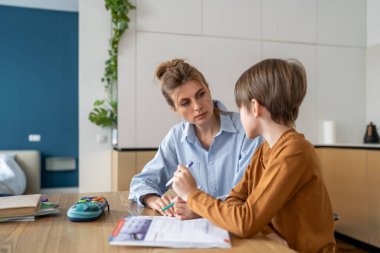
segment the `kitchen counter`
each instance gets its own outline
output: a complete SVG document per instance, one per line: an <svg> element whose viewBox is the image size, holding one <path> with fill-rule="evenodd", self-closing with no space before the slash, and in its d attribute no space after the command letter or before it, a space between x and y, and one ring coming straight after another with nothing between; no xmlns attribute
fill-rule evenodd
<svg viewBox="0 0 380 253"><path fill-rule="evenodd" d="M315 144L313 145L317 148L337 148L354 149L365 149L380 150L380 144L369 144L351 143L336 143L334 144Z"/></svg>

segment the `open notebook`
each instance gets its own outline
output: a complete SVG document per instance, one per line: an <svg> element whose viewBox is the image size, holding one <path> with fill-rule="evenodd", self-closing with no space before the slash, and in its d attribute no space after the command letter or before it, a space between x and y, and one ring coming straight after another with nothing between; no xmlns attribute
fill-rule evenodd
<svg viewBox="0 0 380 253"><path fill-rule="evenodd" d="M230 248L231 244L229 235L227 231L214 225L205 219L195 219L182 221L173 217L157 216L131 216L120 220L117 226L112 234L109 238L110 245L144 246L179 248Z"/></svg>

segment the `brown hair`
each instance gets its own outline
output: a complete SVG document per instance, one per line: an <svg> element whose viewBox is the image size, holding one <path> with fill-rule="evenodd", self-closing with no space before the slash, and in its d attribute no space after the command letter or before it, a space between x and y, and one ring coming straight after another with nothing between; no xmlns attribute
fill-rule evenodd
<svg viewBox="0 0 380 253"><path fill-rule="evenodd" d="M267 59L255 64L243 73L238 80L235 86L235 99L236 103L239 108L243 105L250 110L251 108L251 100L255 99L271 113L271 117L273 121L279 124L290 126L294 126L295 122L297 118L300 106L306 94L307 85L306 74L304 67L300 62L294 59L287 60L275 59Z"/></svg>
<svg viewBox="0 0 380 253"><path fill-rule="evenodd" d="M174 59L162 63L157 67L155 75L160 82L161 91L167 102L170 106L175 107L175 102L171 99L170 94L183 84L189 81L197 81L205 88L210 92L209 86L201 72L199 70L187 63L182 59Z"/></svg>

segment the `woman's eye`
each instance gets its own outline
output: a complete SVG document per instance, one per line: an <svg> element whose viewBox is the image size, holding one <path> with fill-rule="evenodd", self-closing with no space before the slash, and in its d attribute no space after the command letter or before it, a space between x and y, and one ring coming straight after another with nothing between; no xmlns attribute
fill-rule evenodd
<svg viewBox="0 0 380 253"><path fill-rule="evenodd" d="M206 93L207 92L203 91L198 94L199 97L203 97Z"/></svg>
<svg viewBox="0 0 380 253"><path fill-rule="evenodd" d="M187 101L182 101L181 104L181 106L188 106L189 104L189 102Z"/></svg>

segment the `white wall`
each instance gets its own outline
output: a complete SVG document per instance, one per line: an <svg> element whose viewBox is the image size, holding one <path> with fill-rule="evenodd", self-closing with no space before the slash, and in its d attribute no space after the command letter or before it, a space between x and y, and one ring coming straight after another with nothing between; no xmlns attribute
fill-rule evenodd
<svg viewBox="0 0 380 253"><path fill-rule="evenodd" d="M380 1L376 0L367 0L367 37L366 74L366 78L367 88L366 86L367 101L366 105L367 109L366 122L368 123L371 121L375 123L379 129L380 125L380 115L379 111L380 105L380 61L380 15L378 14L380 9Z"/></svg>
<svg viewBox="0 0 380 253"><path fill-rule="evenodd" d="M103 0L81 0L79 3L79 71L79 192L89 192L110 191L111 187L111 157L110 130L97 127L88 120L88 115L92 108L93 102L97 99L103 99L105 95L101 80L104 69L104 63L107 58L108 40L111 34L110 15L105 9ZM109 140L104 143L100 143L96 142L97 136L101 137L104 136Z"/></svg>
<svg viewBox="0 0 380 253"><path fill-rule="evenodd" d="M380 125L380 43L376 45L367 48L367 63L366 61L367 71L366 75L367 79L367 91L366 89L367 97L367 112L366 119L367 125L371 120L379 129Z"/></svg>
<svg viewBox="0 0 380 253"><path fill-rule="evenodd" d="M230 110L237 110L234 102L233 91L235 81L243 71L255 63L267 57L296 58L304 63L308 76L308 93L302 106L297 125L298 130L305 133L306 137L314 143L323 143L322 120L334 120L337 126L337 142L351 142L358 143L362 141L363 128L366 121L365 65L366 29L366 1L358 0L233 0L137 0L136 23L129 31L128 38L134 44L124 43L122 49L130 53L128 59L120 54L119 77L119 101L129 101L127 105L119 104L119 147L156 147L172 125L180 119L169 110L159 90L158 84L154 79L154 70L159 63L174 57L184 57L203 72L211 87L214 98L221 99Z"/></svg>
<svg viewBox="0 0 380 253"><path fill-rule="evenodd" d="M78 0L0 0L0 5L6 5L19 7L23 7L34 8L52 10L65 11L78 12Z"/></svg>
<svg viewBox="0 0 380 253"><path fill-rule="evenodd" d="M380 7L380 1L378 0L367 0L367 46L369 47L378 44L380 44L380 17L379 13Z"/></svg>

